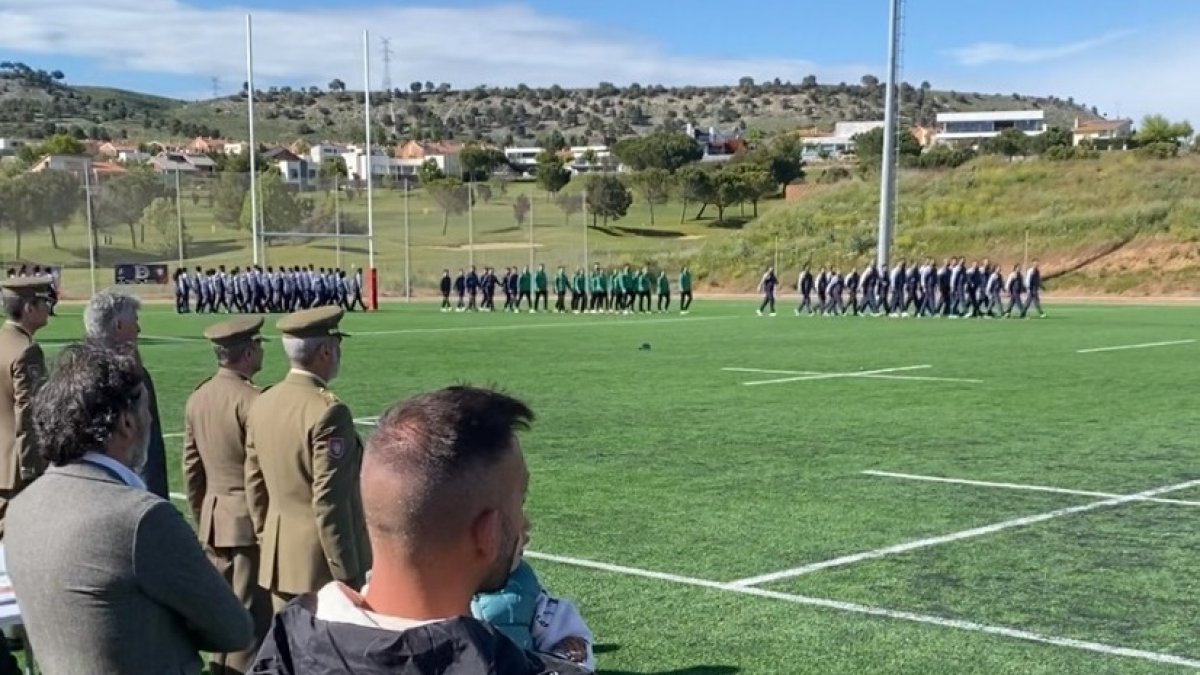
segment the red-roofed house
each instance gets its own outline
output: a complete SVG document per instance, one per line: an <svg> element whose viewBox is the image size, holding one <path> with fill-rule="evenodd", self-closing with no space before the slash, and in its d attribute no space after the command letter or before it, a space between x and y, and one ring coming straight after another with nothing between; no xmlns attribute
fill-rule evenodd
<svg viewBox="0 0 1200 675"><path fill-rule="evenodd" d="M1095 120L1081 121L1076 117L1072 131L1073 143L1077 147L1082 141L1105 141L1115 146L1114 141L1124 141L1132 136L1132 120L1128 119L1106 120Z"/></svg>

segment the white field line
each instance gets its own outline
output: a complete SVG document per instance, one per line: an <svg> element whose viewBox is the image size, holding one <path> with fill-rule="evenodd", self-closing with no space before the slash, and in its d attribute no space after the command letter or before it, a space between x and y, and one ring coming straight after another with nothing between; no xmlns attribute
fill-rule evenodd
<svg viewBox="0 0 1200 675"><path fill-rule="evenodd" d="M357 425L364 426L374 426L377 424L379 417L377 416L372 416L368 417L364 417L356 418L352 421Z"/></svg>
<svg viewBox="0 0 1200 675"><path fill-rule="evenodd" d="M192 343L207 343L208 339L201 337L191 337L169 336L149 335L143 334L138 337L146 339L167 342Z"/></svg>
<svg viewBox="0 0 1200 675"><path fill-rule="evenodd" d="M713 317L703 317L660 319L574 322L527 324L510 324L494 326L475 326L420 328L372 331L358 331L346 329L352 337L388 336L413 334L471 332L478 331L497 331L554 328L569 328L641 325L684 323L727 320L745 318L738 316L717 316ZM264 336L270 338L278 336Z"/></svg>
<svg viewBox="0 0 1200 675"><path fill-rule="evenodd" d="M730 582L731 586L748 587L801 576L826 569L848 565L985 535L1013 528L1025 526L1079 513L1087 512L1131 502L1141 501L1147 498L1200 485L1200 479L1148 490L1137 494L1124 495L1090 503L1012 519L970 529L831 559L780 571Z"/></svg>
<svg viewBox="0 0 1200 675"><path fill-rule="evenodd" d="M1184 340L1146 343L1084 349L1077 350L1077 353L1093 353L1148 348L1196 343L1197 339L1186 339Z"/></svg>
<svg viewBox="0 0 1200 675"><path fill-rule="evenodd" d="M187 499L186 495L182 493L174 492L170 492L169 497L173 500L182 501L186 501Z"/></svg>
<svg viewBox="0 0 1200 675"><path fill-rule="evenodd" d="M866 475L920 481L1028 491L1064 494L1108 498L1118 498L1126 495L1105 492L1060 488L1056 487L963 479L870 470L861 472ZM1200 501L1194 501L1165 498L1148 497L1137 500L1147 502L1193 506L1200 506Z"/></svg>
<svg viewBox="0 0 1200 675"><path fill-rule="evenodd" d="M853 377L857 377L932 368L932 365L916 365L904 367L889 368L867 371L856 371L840 373L823 373L767 380L745 382L744 386L752 386L793 382Z"/></svg>
<svg viewBox="0 0 1200 675"><path fill-rule="evenodd" d="M657 580L821 608L955 629L1103 654L1200 669L1200 660L1168 654L1128 648L1069 638L1046 635L1018 629L876 607L854 603L778 592L757 588L736 586L708 580L574 558L526 551L524 555L532 559L612 573Z"/></svg>
<svg viewBox="0 0 1200 675"><path fill-rule="evenodd" d="M982 383L983 380L967 378L959 378L889 375L883 374L856 374L856 376L872 379L886 379L920 381L973 383ZM741 368L728 367L721 370L728 372L734 372L789 375L820 375L824 374L817 371L801 371Z"/></svg>
<svg viewBox="0 0 1200 675"><path fill-rule="evenodd" d="M165 433L162 435L164 439L171 438L181 438L185 436L184 432L174 432L170 433Z"/></svg>

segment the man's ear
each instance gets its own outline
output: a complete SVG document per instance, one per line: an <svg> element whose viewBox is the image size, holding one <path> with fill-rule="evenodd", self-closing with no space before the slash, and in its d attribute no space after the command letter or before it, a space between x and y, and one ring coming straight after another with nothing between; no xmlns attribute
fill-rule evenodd
<svg viewBox="0 0 1200 675"><path fill-rule="evenodd" d="M493 560L501 540L501 525L499 512L493 508L482 511L472 522L471 529L472 547L477 557L489 563Z"/></svg>

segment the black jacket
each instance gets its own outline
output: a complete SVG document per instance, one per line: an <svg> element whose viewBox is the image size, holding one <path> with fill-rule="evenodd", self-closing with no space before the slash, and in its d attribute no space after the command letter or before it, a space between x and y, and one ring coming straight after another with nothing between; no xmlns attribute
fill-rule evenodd
<svg viewBox="0 0 1200 675"><path fill-rule="evenodd" d="M587 675L587 671L567 662L525 651L488 624L466 617L415 627L401 633L351 624L323 621L314 614L316 594L308 594L292 601L277 615L250 671L254 675L317 675L350 673L360 675Z"/></svg>

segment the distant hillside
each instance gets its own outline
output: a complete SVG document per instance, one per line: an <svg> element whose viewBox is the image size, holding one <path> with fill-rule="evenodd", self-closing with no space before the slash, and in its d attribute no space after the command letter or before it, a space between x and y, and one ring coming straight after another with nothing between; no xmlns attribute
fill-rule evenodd
<svg viewBox="0 0 1200 675"><path fill-rule="evenodd" d="M690 122L700 127L743 128L751 134L810 128L831 128L835 121L882 119L885 88L870 74L855 84L819 84L813 76L800 83L741 81L737 86L711 87L616 86L606 83L583 89L513 87L454 90L447 84L415 83L407 89L371 94L379 141L406 139L488 139L507 145L528 143L554 129L575 144L602 142L659 129L681 129ZM248 134L245 93L214 100L190 103L122 90L65 86L61 72L47 73L18 64L0 63L0 136L39 138L60 130L91 138L126 138L140 141L181 139L199 135L245 138ZM265 142L289 142L297 139L354 141L362 136L362 93L345 91L345 84L335 79L325 88L274 88L256 93L256 137ZM1050 124L1069 127L1075 117L1092 118L1096 113L1071 100L934 90L927 82L915 87L905 82L901 88L902 112L906 124L931 124L938 112L984 110L1045 109Z"/></svg>
<svg viewBox="0 0 1200 675"><path fill-rule="evenodd" d="M895 260L955 256L998 261L1008 265L1022 261L1027 232L1030 258L1039 258L1051 289L1111 293L1167 294L1200 292L1200 155L1192 154L1169 160L1145 159L1133 153L1104 153L1099 159L1062 162L1035 160L1012 162L997 157L985 157L952 171L905 171L899 181ZM879 188L877 179L821 186L797 203L776 208L731 237L710 241L693 261L700 278L723 289L751 290L764 266L772 263L778 245L780 267L790 283L802 264L861 267L874 256L878 218Z"/></svg>

